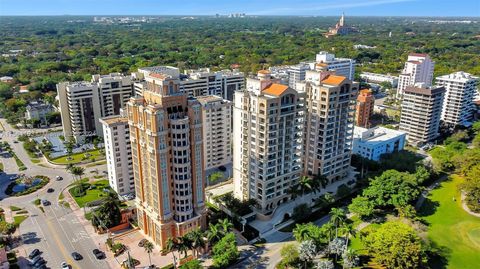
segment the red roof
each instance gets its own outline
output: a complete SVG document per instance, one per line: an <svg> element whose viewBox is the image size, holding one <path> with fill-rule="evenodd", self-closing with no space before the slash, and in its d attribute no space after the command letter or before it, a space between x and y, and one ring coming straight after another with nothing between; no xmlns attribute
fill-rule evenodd
<svg viewBox="0 0 480 269"><path fill-rule="evenodd" d="M423 57L427 57L428 55L429 54L417 53L410 53L409 56Z"/></svg>

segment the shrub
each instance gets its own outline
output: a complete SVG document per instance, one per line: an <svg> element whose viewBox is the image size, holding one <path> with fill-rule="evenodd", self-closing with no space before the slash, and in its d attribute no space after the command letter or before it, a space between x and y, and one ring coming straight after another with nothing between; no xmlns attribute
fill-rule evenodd
<svg viewBox="0 0 480 269"><path fill-rule="evenodd" d="M293 219L297 222L299 222L307 218L312 212L312 211L311 207L304 203L305 204L301 204L295 207L293 211L292 218Z"/></svg>

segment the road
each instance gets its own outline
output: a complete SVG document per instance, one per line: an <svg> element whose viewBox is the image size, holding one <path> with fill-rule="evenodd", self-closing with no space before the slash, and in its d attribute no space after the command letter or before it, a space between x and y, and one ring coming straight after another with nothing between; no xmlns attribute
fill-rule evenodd
<svg viewBox="0 0 480 269"><path fill-rule="evenodd" d="M43 175L50 177L51 181L47 186L36 192L25 196L15 197L5 197L3 191L11 176L19 173L18 168L13 158L1 159L5 173L0 176L0 195L2 207L8 207L12 205L23 207L29 211L29 217L19 226L19 231L24 239L24 253L19 254L27 256L30 251L36 248L40 249L43 253L42 255L47 262L47 267L58 268L64 260L74 268L84 269L99 268L110 268L106 262L96 260L92 253L93 248L98 248L72 210L58 204L58 194L74 180L64 167L43 164L45 167L32 163L22 144L13 142L19 135L30 131L22 131L13 129L2 118L0 121L5 130L2 135L2 141L8 142L17 156L25 165L29 169L20 172L30 176ZM51 206L45 206L45 213L32 203L37 198L45 199L51 202ZM70 253L74 251L79 252L84 258L80 261L74 261ZM100 168L97 166L86 170L85 174L88 175L91 171ZM65 179L61 181L54 180L57 175ZM48 188L54 188L54 193L46 193ZM106 169L102 166L99 170Z"/></svg>

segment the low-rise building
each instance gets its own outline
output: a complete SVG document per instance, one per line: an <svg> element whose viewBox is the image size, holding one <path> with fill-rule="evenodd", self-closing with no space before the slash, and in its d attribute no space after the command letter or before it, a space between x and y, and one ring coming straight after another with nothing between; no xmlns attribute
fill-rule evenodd
<svg viewBox="0 0 480 269"><path fill-rule="evenodd" d="M385 74L372 73L368 72L361 72L360 77L369 83L378 83L387 82L391 84L393 88L396 88L398 84L398 80L399 80L398 76L393 76L389 74L385 75Z"/></svg>
<svg viewBox="0 0 480 269"><path fill-rule="evenodd" d="M30 121L34 120L38 120L41 124L48 124L47 117L48 114L53 112L54 110L53 106L50 104L34 101L35 102L31 102L26 106L25 119Z"/></svg>
<svg viewBox="0 0 480 269"><path fill-rule="evenodd" d="M382 127L376 127L368 129L362 127L354 126L353 153L374 161L378 161L382 154L390 153L399 151L403 149L405 145L406 133L404 132Z"/></svg>
<svg viewBox="0 0 480 269"><path fill-rule="evenodd" d="M107 166L109 184L114 191L121 195L132 193L135 191L133 170L132 163L132 158L128 120L124 115L113 115L115 116L106 117L99 120L103 127L103 133Z"/></svg>

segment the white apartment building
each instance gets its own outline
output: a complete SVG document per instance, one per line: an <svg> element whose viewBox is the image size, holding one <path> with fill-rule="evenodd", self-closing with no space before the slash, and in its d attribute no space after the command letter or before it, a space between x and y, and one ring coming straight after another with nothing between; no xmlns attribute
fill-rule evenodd
<svg viewBox="0 0 480 269"><path fill-rule="evenodd" d="M135 191L131 149L128 119L123 115L116 115L103 118L99 120L103 127L103 133L107 166L109 184L114 191L121 195L132 193Z"/></svg>
<svg viewBox="0 0 480 269"><path fill-rule="evenodd" d="M355 102L359 85L345 77L333 74L333 72L323 71L311 70L306 72L306 78L304 83L298 83L297 90L301 93L305 93L306 105L306 109L303 162L303 172L308 175L316 175L320 174L325 176L332 182L347 178L352 172L350 165L355 109Z"/></svg>
<svg viewBox="0 0 480 269"><path fill-rule="evenodd" d="M208 68L204 68L195 70L187 70L182 74L178 68L170 66L156 66L152 67L139 68L139 72L145 76L151 73L162 74L179 80L180 90L193 97L201 96L216 95L228 100L233 100L233 95L234 91L242 89L244 86L244 74L236 70L230 70L212 71ZM137 83L135 86L136 93L140 95L145 83Z"/></svg>
<svg viewBox="0 0 480 269"><path fill-rule="evenodd" d="M288 84L290 88L295 89L297 83L298 83L305 80L305 77L306 71L311 69L309 64L305 63L301 63L296 65L291 66L288 70Z"/></svg>
<svg viewBox="0 0 480 269"><path fill-rule="evenodd" d="M366 72L362 72L360 75L361 78L370 83L372 82L374 83L378 83L387 82L391 84L393 88L396 88L397 87L399 78L396 76L374 73Z"/></svg>
<svg viewBox="0 0 480 269"><path fill-rule="evenodd" d="M401 99L403 95L406 88L410 86L413 86L418 83L423 83L424 87L430 87L432 84L435 63L431 59L427 54L414 53L410 53L406 62L404 68L402 72L399 76L399 80L397 90L397 99Z"/></svg>
<svg viewBox="0 0 480 269"><path fill-rule="evenodd" d="M382 127L376 127L368 129L366 128L355 126L354 128L353 149L353 153L374 161L378 161L383 154L397 152L403 150L405 145L406 133L399 131Z"/></svg>
<svg viewBox="0 0 480 269"><path fill-rule="evenodd" d="M96 135L100 136L103 134L102 130L102 126L99 121L100 118L120 114L120 109L124 107L132 95L132 80L130 76L125 76L119 73L113 73L106 75L93 75L90 82L83 81L75 82L64 82L57 84L57 90L63 128L64 136L67 137L73 136L77 142L82 142L87 137Z"/></svg>
<svg viewBox="0 0 480 269"><path fill-rule="evenodd" d="M416 86L406 88L403 95L402 107L399 130L407 133L407 141L412 144L418 146L432 141L438 137L438 133L444 97L445 89L444 87L439 87L427 88L418 83Z"/></svg>
<svg viewBox="0 0 480 269"><path fill-rule="evenodd" d="M229 166L232 162L232 127L231 129L232 102L226 100L219 96L200 96L196 99L201 105L203 128L204 147L203 154L204 152L205 170L208 175L208 170L217 169L222 166Z"/></svg>
<svg viewBox="0 0 480 269"><path fill-rule="evenodd" d="M336 58L335 55L324 51L320 51L316 56L316 65L320 65L322 67L326 68L326 71L335 71L335 74L339 76L343 76L348 79L353 81L355 72L355 60L347 58ZM312 70L317 68L314 66L310 66Z"/></svg>
<svg viewBox="0 0 480 269"><path fill-rule="evenodd" d="M233 119L233 165L234 195L242 200L253 198L258 202L260 213L267 213L272 211L280 204L289 201L288 189L296 184L301 174L302 143L304 114L303 96L293 89L272 79L269 71L261 70L256 77L247 78L246 89L242 91L236 91L234 96Z"/></svg>
<svg viewBox="0 0 480 269"><path fill-rule="evenodd" d="M471 74L459 71L448 75L441 76L436 78L436 86L442 86L446 89L443 105L441 120L445 123L453 127L458 125L462 125L468 128L472 123L475 110L474 99L477 93L477 86L479 82L479 78L471 75Z"/></svg>

